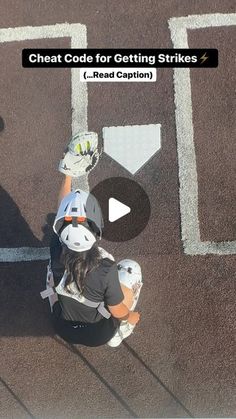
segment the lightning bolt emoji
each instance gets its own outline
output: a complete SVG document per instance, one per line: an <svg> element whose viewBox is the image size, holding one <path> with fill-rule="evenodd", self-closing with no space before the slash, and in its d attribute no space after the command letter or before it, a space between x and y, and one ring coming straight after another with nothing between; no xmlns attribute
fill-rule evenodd
<svg viewBox="0 0 236 419"><path fill-rule="evenodd" d="M201 58L200 56L200 60L202 60L201 63L202 64L209 58L206 54L206 51L202 56Z"/></svg>

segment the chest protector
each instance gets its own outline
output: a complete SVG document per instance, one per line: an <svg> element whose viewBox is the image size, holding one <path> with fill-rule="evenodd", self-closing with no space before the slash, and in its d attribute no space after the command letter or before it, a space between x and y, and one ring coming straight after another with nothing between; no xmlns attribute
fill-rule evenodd
<svg viewBox="0 0 236 419"><path fill-rule="evenodd" d="M68 273L64 272L62 279L56 287L55 286L52 269L51 268L51 262L49 261L47 268L46 285L46 289L40 293L41 297L44 299L48 298L50 303L51 313L53 310L53 306L58 300L58 295L60 295L75 299L78 302L92 308L96 308L99 313L108 320L111 316L110 312L106 309L104 305L104 301L99 302L95 302L88 299L84 297L82 293L80 293L74 283L70 284L71 293L66 290L65 285L67 274ZM114 261L114 257L103 249L99 247L100 255L101 253L102 258L107 258Z"/></svg>

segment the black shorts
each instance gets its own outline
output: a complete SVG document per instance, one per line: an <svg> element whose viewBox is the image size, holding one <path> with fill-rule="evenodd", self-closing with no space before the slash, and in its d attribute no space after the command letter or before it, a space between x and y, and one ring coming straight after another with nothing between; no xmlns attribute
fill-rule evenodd
<svg viewBox="0 0 236 419"><path fill-rule="evenodd" d="M53 323L56 333L66 341L70 343L83 345L93 347L100 346L105 344L113 337L116 332L120 322L112 317L108 319L105 318L95 323L88 323L76 322L64 320L59 317L54 313L53 315Z"/></svg>

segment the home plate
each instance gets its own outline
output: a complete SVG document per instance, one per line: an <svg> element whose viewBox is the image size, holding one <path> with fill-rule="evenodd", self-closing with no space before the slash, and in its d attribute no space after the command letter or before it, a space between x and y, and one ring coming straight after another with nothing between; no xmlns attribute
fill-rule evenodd
<svg viewBox="0 0 236 419"><path fill-rule="evenodd" d="M133 175L146 164L155 153L161 149L161 124L150 124L148 125L138 125L128 126L106 127L103 128L104 147L104 152L126 169Z"/></svg>

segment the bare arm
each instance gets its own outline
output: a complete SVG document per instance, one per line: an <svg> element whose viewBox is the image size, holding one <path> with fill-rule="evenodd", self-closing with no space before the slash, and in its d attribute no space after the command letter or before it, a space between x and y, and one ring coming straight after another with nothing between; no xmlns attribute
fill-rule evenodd
<svg viewBox="0 0 236 419"><path fill-rule="evenodd" d="M126 317L128 318L130 312L126 305L122 303L120 303L120 304L112 306L109 306L108 304L108 308L113 317L120 319L122 319Z"/></svg>
<svg viewBox="0 0 236 419"><path fill-rule="evenodd" d="M113 317L117 318L120 320L126 320L130 323L134 325L138 322L140 318L140 314L138 312L134 312L130 311L124 303L120 303L120 304L113 306L109 306L108 304L108 308Z"/></svg>
<svg viewBox="0 0 236 419"><path fill-rule="evenodd" d="M59 193L58 200L58 206L59 206L63 198L71 192L71 186L72 178L70 176L66 175L63 180L61 186Z"/></svg>

